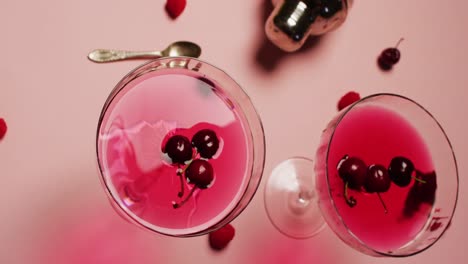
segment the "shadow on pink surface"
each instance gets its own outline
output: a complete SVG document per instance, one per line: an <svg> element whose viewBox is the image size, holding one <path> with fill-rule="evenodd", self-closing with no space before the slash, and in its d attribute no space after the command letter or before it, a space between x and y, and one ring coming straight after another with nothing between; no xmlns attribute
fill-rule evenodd
<svg viewBox="0 0 468 264"><path fill-rule="evenodd" d="M260 36L257 41L258 42L254 58L256 66L262 70L266 72L273 72L281 62L288 57L299 56L304 53L310 53L314 51L320 44L324 36L310 37L298 51L291 53L283 51L274 45L266 36L264 29L266 21L273 10L273 5L270 0L261 0L263 1L260 7L259 13L258 17L260 18L259 23L259 29L260 33L256 35Z"/></svg>
<svg viewBox="0 0 468 264"><path fill-rule="evenodd" d="M125 222L113 213L108 210L88 210L83 208L77 215L69 214L62 219L55 220L55 223L51 221L48 231L49 235L41 241L39 241L41 250L40 263L62 263L77 264L85 263L92 264L111 263L115 264L134 263L150 263L151 258L148 252L151 252L148 247L143 245L142 240L138 235L137 230ZM154 258L151 263L155 263Z"/></svg>
<svg viewBox="0 0 468 264"><path fill-rule="evenodd" d="M97 199L79 197L78 201L71 201L66 199L57 202L62 208L46 216L42 220L37 226L38 230L36 236L32 238L30 242L35 249L38 260L36 263L45 264L65 263L72 264L98 264L107 263L118 264L137 263L141 264L148 263L166 263L160 256L159 252L163 252L160 246L159 237L150 241L146 240L142 230L128 223L115 213L110 205ZM51 212L44 210L46 214Z"/></svg>
<svg viewBox="0 0 468 264"><path fill-rule="evenodd" d="M335 249L333 249L325 244L321 243L321 239L313 238L306 240L292 240L288 238L278 239L269 238L261 240L264 242L257 241L257 243L252 243L252 245L258 245L245 255L250 259L248 263L259 263L280 264L287 263L291 264L300 263L343 263L343 259L340 259Z"/></svg>
<svg viewBox="0 0 468 264"><path fill-rule="evenodd" d="M344 260L340 251L342 245L336 246L336 243L342 243L330 235L326 229L316 236L306 239L293 239L280 234L277 230L267 229L263 229L263 231L252 234L248 237L249 244L244 246L243 263L257 263L280 264L286 263L291 264L313 263L322 264L347 263L348 261Z"/></svg>

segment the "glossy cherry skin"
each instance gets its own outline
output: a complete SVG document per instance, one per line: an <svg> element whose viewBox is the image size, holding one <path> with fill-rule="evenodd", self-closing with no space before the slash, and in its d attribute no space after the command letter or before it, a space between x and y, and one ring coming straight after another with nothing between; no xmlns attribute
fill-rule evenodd
<svg viewBox="0 0 468 264"><path fill-rule="evenodd" d="M364 187L367 192L372 193L377 192L375 193L380 193L388 191L391 185L391 180L386 168L384 166L380 165L370 165L367 171L366 180L364 184Z"/></svg>
<svg viewBox="0 0 468 264"><path fill-rule="evenodd" d="M365 182L367 173L367 167L365 163L360 159L356 157L348 157L341 162L338 167L338 172L339 176L343 179L343 181L348 183L348 187L352 189L359 190L361 189Z"/></svg>
<svg viewBox="0 0 468 264"><path fill-rule="evenodd" d="M184 136L180 135L174 135L168 140L164 148L164 153L168 153L167 154L171 159L173 164L183 164L188 161L192 159L192 153L193 155L192 147L188 138Z"/></svg>
<svg viewBox="0 0 468 264"><path fill-rule="evenodd" d="M214 177L214 171L212 165L206 160L201 159L197 159L192 161L188 166L185 171L185 176L190 184L194 184L197 187L201 189L205 189L209 187L213 181Z"/></svg>
<svg viewBox="0 0 468 264"><path fill-rule="evenodd" d="M381 52L381 53L379 57L378 58L378 63L379 67L383 70L390 70L393 66L399 62L401 56L400 51L396 48L388 48Z"/></svg>
<svg viewBox="0 0 468 264"><path fill-rule="evenodd" d="M197 150L201 157L208 159L212 158L215 155L219 148L219 140L216 134L213 130L209 129L204 129L199 131L193 136L192 140L192 144Z"/></svg>
<svg viewBox="0 0 468 264"><path fill-rule="evenodd" d="M409 185L415 168L413 163L408 159L404 157L394 157L391 161L389 166L388 169L388 173L392 181L397 185L401 187L404 187Z"/></svg>

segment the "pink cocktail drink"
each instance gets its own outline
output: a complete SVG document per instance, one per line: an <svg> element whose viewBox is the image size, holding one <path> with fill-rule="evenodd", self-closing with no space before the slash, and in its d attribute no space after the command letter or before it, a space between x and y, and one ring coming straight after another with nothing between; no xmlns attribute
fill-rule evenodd
<svg viewBox="0 0 468 264"><path fill-rule="evenodd" d="M413 188L421 187L428 189L433 188L435 181L434 166L426 144L414 127L400 115L390 110L376 106L365 106L349 112L336 128L334 133L333 140L330 144L328 156L328 181L335 207L350 232L365 244L377 251L386 252L391 252L412 241L425 225L428 220L432 210L432 202L428 201L427 197L418 197L410 193ZM338 165L345 155L358 157L368 165L378 164L388 168L392 159L401 156L408 158L419 173L416 179L416 173L407 186L402 187L392 182L388 190L380 194L382 202L376 193L370 193L363 189L347 189L347 196L355 198L356 206L350 206L346 199L345 181L339 176Z"/></svg>
<svg viewBox="0 0 468 264"><path fill-rule="evenodd" d="M104 182L113 199L125 215L145 227L164 234L178 236L198 234L207 230L228 217L231 212L236 209L248 189L252 171L253 152L250 131L246 124L246 117L239 106L223 89L216 81L195 70L178 67L148 72L129 81L108 104L102 119L97 142L100 167ZM205 157L194 144L194 136L201 131L212 131L216 139L216 148L212 155ZM174 136L186 138L189 149L189 157L179 162L167 152L168 141ZM209 182L202 186L187 175L200 160L212 168Z"/></svg>

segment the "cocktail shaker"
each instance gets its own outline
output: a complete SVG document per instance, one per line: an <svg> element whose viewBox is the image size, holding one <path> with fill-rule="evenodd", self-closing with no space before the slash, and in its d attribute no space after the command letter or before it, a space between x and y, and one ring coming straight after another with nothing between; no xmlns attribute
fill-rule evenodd
<svg viewBox="0 0 468 264"><path fill-rule="evenodd" d="M292 52L298 50L304 43L309 36L316 36L324 34L333 30L340 26L345 20L353 0L271 0L275 8L267 20L265 26L265 31L268 38L277 46L285 51Z"/></svg>

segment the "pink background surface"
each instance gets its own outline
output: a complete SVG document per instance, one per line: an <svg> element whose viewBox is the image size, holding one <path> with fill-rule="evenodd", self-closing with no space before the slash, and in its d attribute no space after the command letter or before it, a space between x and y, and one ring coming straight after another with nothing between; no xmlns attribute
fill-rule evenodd
<svg viewBox="0 0 468 264"><path fill-rule="evenodd" d="M184 13L174 22L164 12L164 0L38 1L19 1L7 0L2 2L0 13L1 50L0 69L0 116L5 118L9 126L8 134L0 144L1 191L0 196L0 263L141 263L377 263L463 263L468 235L468 204L465 193L468 187L466 182L468 150L466 114L468 101L466 65L468 61L467 1L460 0L392 1L356 1L345 24L336 31L308 44L302 51L294 54L283 54L266 42L262 26L271 7L267 0L247 1L190 1ZM237 230L236 237L225 251L219 253L211 252L206 237L178 239L159 236L139 229L121 219L110 206L99 181L95 158L94 140L97 121L101 107L111 89L121 77L142 62L127 62L102 65L90 63L85 56L93 48L160 49L173 41L182 39L195 41L203 47L202 58L225 70L242 85L251 97L264 123L267 148L265 174L258 193L244 213L233 222ZM263 190L266 178L276 164L289 157L299 155L313 157L322 129L335 112L337 99L348 90L355 90L364 95L380 92L399 93L418 101L433 113L443 126L453 143L459 164L460 190L458 209L451 228L439 242L429 250L413 257L402 259L372 258L354 251L338 239L329 228L313 239L296 241L283 236L269 223L263 205ZM382 73L376 66L375 60L381 49L394 45L401 36L406 40L401 44L402 60L391 73Z"/></svg>

